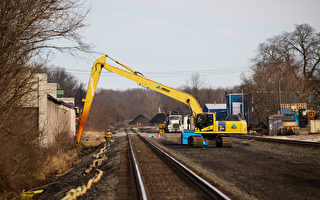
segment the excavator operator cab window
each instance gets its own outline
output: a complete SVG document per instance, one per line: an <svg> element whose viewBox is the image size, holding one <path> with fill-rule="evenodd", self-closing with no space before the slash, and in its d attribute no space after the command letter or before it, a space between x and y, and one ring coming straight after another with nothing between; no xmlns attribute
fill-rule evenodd
<svg viewBox="0 0 320 200"><path fill-rule="evenodd" d="M296 121L295 114L290 113L286 113L284 116L283 121L288 122L292 122Z"/></svg>
<svg viewBox="0 0 320 200"><path fill-rule="evenodd" d="M198 114L196 118L196 127L200 129L200 130L206 127L213 125L213 115L211 114Z"/></svg>

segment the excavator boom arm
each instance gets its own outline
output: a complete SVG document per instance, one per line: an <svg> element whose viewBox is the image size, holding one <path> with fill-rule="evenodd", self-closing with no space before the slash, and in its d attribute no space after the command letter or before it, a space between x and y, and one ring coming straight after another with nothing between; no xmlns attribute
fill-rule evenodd
<svg viewBox="0 0 320 200"><path fill-rule="evenodd" d="M79 143L81 139L82 134L89 112L93 99L98 82L101 72L101 64L105 62L106 58L107 57L102 56L101 58L97 59L94 63L89 81L86 97L86 98L81 101L84 101L84 105L83 110L80 116L80 120L77 132L78 132L77 137L77 142Z"/></svg>
<svg viewBox="0 0 320 200"><path fill-rule="evenodd" d="M191 95L182 91L172 88L157 82L151 80L146 78L139 73L135 71L121 63L115 60L114 61L118 64L127 69L128 71L119 68L111 65L105 62L108 57L109 56L105 55L95 61L92 70L91 76L89 81L88 88L84 105L83 111L80 117L80 122L78 130L77 140L78 144L80 142L84 126L86 122L92 102L96 88L101 72L102 68L104 68L111 72L115 73L121 76L131 80L137 83L144 88L148 88L163 94L184 103L190 107L193 113L193 116L203 112L201 107L196 99Z"/></svg>

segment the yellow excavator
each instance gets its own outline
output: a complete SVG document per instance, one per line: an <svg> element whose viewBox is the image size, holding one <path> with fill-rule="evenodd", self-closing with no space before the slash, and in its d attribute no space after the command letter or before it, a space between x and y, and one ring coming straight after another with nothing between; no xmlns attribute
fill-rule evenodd
<svg viewBox="0 0 320 200"><path fill-rule="evenodd" d="M80 120L77 132L77 142L79 143L81 139L83 130L86 122L93 99L97 85L102 69L104 68L109 71L131 80L137 83L142 87L156 91L188 105L191 109L194 120L194 127L191 129L183 131L181 137L181 144L188 144L194 146L208 145L207 139L215 139L217 147L231 147L232 142L231 137L227 136L230 134L247 134L247 125L245 120L237 121L216 121L214 113L204 113L198 102L192 95L151 80L146 78L140 73L123 64L118 61L113 59L106 54L95 61L93 65L91 75L89 81L86 97L84 100L84 105L83 110L80 116ZM106 58L108 58L124 68L124 70L106 63Z"/></svg>

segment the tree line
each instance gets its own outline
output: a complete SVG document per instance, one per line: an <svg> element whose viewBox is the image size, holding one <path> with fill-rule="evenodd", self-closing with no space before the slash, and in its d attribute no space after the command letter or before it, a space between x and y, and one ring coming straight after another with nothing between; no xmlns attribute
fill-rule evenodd
<svg viewBox="0 0 320 200"><path fill-rule="evenodd" d="M143 115L149 120L159 112L159 108L164 113L168 113L174 111L184 115L190 115L191 111L188 106L178 101L154 91L142 88L140 89L130 89L122 91L118 91L109 89L101 89L97 90L95 95L86 126L86 129L104 130L119 126L126 126L130 120L132 120L139 115ZM201 105L202 107L206 103L225 103L225 94L226 90L221 88L216 89L208 88L196 88L190 85L191 86L185 86L179 89L191 94L196 97Z"/></svg>

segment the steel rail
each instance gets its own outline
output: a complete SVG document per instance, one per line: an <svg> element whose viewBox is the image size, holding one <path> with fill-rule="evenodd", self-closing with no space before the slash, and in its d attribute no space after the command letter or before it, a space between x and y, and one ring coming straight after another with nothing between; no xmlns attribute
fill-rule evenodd
<svg viewBox="0 0 320 200"><path fill-rule="evenodd" d="M152 148L159 156L167 161L181 173L194 183L197 187L205 193L210 199L229 200L231 199L218 189L202 178L194 172L181 163L171 156L156 146L139 134L137 135Z"/></svg>
<svg viewBox="0 0 320 200"><path fill-rule="evenodd" d="M264 138L251 136L235 135L230 136L235 138L242 139L246 139L260 141L270 142L281 143L288 144L301 145L305 146L320 147L320 143L318 142L303 141L293 140L282 139L268 138Z"/></svg>
<svg viewBox="0 0 320 200"><path fill-rule="evenodd" d="M133 164L134 171L136 176L136 180L139 190L140 199L145 200L147 200L147 197L145 188L143 183L142 178L139 167L137 163L137 161L134 153L133 150L130 137L129 138L129 134L127 134L129 146L129 150L131 159Z"/></svg>

